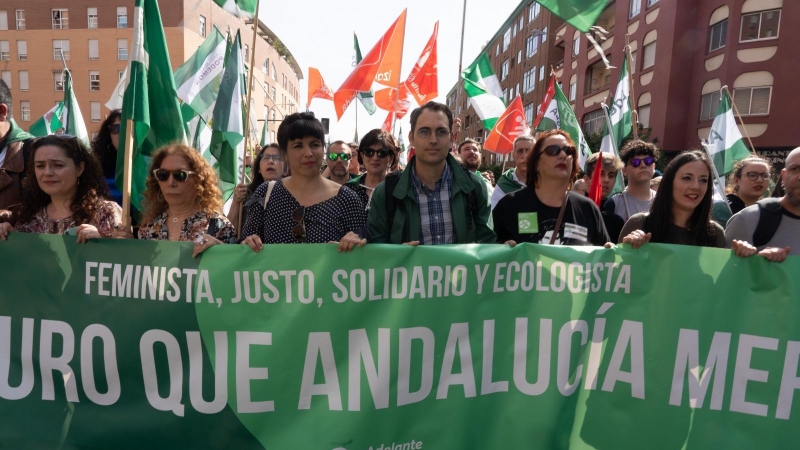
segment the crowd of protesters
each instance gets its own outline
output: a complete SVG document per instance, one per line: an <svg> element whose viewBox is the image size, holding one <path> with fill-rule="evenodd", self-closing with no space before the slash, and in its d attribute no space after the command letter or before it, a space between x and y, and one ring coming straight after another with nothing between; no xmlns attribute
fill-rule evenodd
<svg viewBox="0 0 800 450"><path fill-rule="evenodd" d="M703 151L690 150L676 155L660 175L655 171L660 152L654 145L638 140L628 141L618 156L593 154L582 168L573 138L562 129L516 138L512 155L516 165L497 178L481 171L481 144L469 138L452 146L460 125L446 105L431 101L411 112L409 140L415 154L400 168L400 144L393 136L378 129L368 132L358 144L336 141L326 147L323 125L311 112L288 115L278 128L276 144L267 145L255 154L250 181L236 186L227 219L223 212L223 199L214 170L197 150L178 143L157 150L147 176L139 227L122 226L121 207L110 198L116 164L120 122L117 110L103 123L91 148L73 136L57 135L35 138L19 128L12 118L10 91L0 80L0 239L17 232L77 235L77 242L106 238L130 238L193 242L195 257L213 245L240 243L257 252L272 243L335 243L342 252L371 243L418 245L475 243L609 246L628 242L635 250L648 242L728 248L741 257L759 255L771 261L782 261L789 255L800 255L800 147L789 154L779 175L773 173L770 162L754 155L738 162L730 176L728 197L715 201L712 164ZM588 197L593 176L599 176L600 204ZM772 198L767 197L773 175L780 176Z"/></svg>

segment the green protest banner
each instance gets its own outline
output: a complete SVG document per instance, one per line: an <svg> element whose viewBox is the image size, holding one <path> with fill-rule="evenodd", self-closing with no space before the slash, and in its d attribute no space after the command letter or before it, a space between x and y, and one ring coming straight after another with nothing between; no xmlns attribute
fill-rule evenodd
<svg viewBox="0 0 800 450"><path fill-rule="evenodd" d="M639 250L487 245L420 247L369 245L341 255L334 245L270 245L257 255L242 245L216 246L194 260L189 244L102 240L79 245L70 237L12 233L0 249L0 447L18 449L235 449L405 450L412 449L748 449L793 448L800 439L795 393L800 387L800 294L798 257L776 265L760 258L740 259L725 250L650 244Z"/></svg>

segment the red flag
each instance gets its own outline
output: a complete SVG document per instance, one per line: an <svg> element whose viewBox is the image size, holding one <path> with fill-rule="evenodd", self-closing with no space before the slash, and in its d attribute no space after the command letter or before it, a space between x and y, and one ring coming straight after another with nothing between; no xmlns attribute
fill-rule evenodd
<svg viewBox="0 0 800 450"><path fill-rule="evenodd" d="M542 119L546 113L555 95L555 85L556 79L555 75L552 75L548 84L548 88L546 92L545 96L537 112L537 116L534 121L532 125L532 130L537 130L539 124Z"/></svg>
<svg viewBox="0 0 800 450"><path fill-rule="evenodd" d="M602 168L603 164L602 153L602 149L599 154L599 157L595 165L592 176L589 192L589 198L595 202L599 208L602 200Z"/></svg>
<svg viewBox="0 0 800 450"><path fill-rule="evenodd" d="M327 86L318 69L309 66L308 94L307 109L308 109L313 98L317 98L329 100L333 100L333 93L329 86Z"/></svg>
<svg viewBox="0 0 800 450"><path fill-rule="evenodd" d="M391 133L392 124L394 115L393 111L389 111L387 117L381 127L382 130L388 133Z"/></svg>
<svg viewBox="0 0 800 450"><path fill-rule="evenodd" d="M411 106L410 94L404 82L400 87L400 97L397 101L396 88L385 88L375 92L374 99L377 106L382 109L389 111L394 111L397 107L397 118L402 119L408 112Z"/></svg>
<svg viewBox="0 0 800 450"><path fill-rule="evenodd" d="M359 92L369 92L374 81L391 86L397 86L399 79L399 65L405 28L406 10L402 13L377 43L355 68L334 95L334 104L337 116L340 119L352 100L356 97Z"/></svg>
<svg viewBox="0 0 800 450"><path fill-rule="evenodd" d="M407 79L404 84L419 105L423 105L428 100L438 96L438 66L437 46L438 28L439 22L437 21L435 25L433 33Z"/></svg>
<svg viewBox="0 0 800 450"><path fill-rule="evenodd" d="M530 130L526 122L521 97L518 95L498 119L494 127L487 137L484 144L484 148L499 154L507 154L513 151L514 147L514 141L519 135L528 135Z"/></svg>

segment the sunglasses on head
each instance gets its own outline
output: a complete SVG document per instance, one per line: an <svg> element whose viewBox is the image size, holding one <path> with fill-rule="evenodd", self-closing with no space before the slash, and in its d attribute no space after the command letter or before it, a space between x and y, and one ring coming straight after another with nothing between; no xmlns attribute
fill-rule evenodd
<svg viewBox="0 0 800 450"><path fill-rule="evenodd" d="M647 156L649 157L641 158L634 158L629 161L630 165L635 168L638 168L643 162L645 166L650 166L654 164L655 160L655 158L651 156Z"/></svg>
<svg viewBox="0 0 800 450"><path fill-rule="evenodd" d="M568 156L573 156L577 153L575 147L566 145L564 146L554 144L543 148L542 152L550 156L556 156L562 151Z"/></svg>
<svg viewBox="0 0 800 450"><path fill-rule="evenodd" d="M115 135L119 134L120 130L120 124L111 124L113 125L109 125L109 130L110 134Z"/></svg>
<svg viewBox="0 0 800 450"><path fill-rule="evenodd" d="M181 169L181 170L170 171L163 169L154 169L153 173L156 179L161 182L165 182L169 180L171 174L177 182L185 182L190 175L194 174L194 172Z"/></svg>
<svg viewBox="0 0 800 450"><path fill-rule="evenodd" d="M328 155L328 159L332 161L336 161L339 160L344 161L348 161L351 159L351 155L347 153L329 153Z"/></svg>
<svg viewBox="0 0 800 450"><path fill-rule="evenodd" d="M382 159L388 157L392 151L388 149L382 149L378 150L367 148L361 151L365 157L370 158L377 154L378 157Z"/></svg>
<svg viewBox="0 0 800 450"><path fill-rule="evenodd" d="M307 238L305 225L304 224L305 206L300 206L292 212L291 216L293 220L296 224L292 230L294 239L298 242L305 242Z"/></svg>

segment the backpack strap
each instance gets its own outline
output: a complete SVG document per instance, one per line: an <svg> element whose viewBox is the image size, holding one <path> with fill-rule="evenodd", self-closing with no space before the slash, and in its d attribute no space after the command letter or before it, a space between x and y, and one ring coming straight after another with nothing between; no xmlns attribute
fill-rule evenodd
<svg viewBox="0 0 800 450"><path fill-rule="evenodd" d="M274 180L273 181L269 181L268 187L265 196L263 205L263 209L266 211L266 207L269 200L272 192L276 183Z"/></svg>
<svg viewBox="0 0 800 450"><path fill-rule="evenodd" d="M766 245L772 238L779 228L783 214L783 210L780 204L780 198L768 198L757 202L759 209L759 220L753 235L753 246L760 247Z"/></svg>

